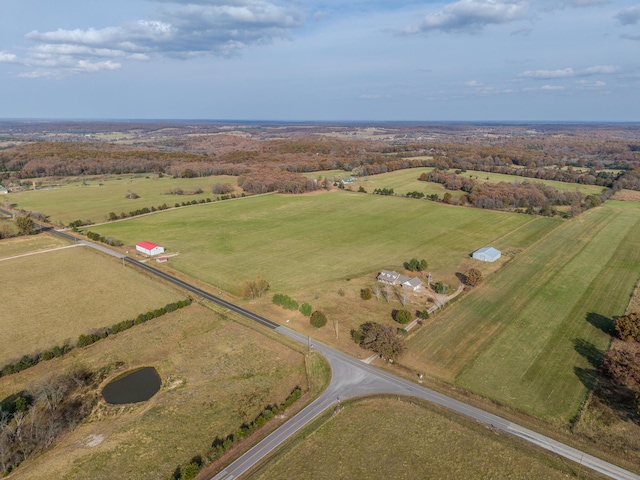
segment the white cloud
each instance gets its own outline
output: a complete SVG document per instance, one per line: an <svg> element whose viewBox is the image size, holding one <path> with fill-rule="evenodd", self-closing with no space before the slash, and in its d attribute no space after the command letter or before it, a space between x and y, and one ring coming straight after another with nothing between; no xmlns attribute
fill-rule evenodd
<svg viewBox="0 0 640 480"><path fill-rule="evenodd" d="M448 32L479 32L487 25L508 23L524 18L528 10L529 2L525 0L460 0L446 6L437 12L428 14L420 24L410 25L404 28L400 33L411 34L422 33L437 30Z"/></svg>
<svg viewBox="0 0 640 480"><path fill-rule="evenodd" d="M8 53L3 51L0 51L0 62L15 62L17 58L15 54Z"/></svg>
<svg viewBox="0 0 640 480"><path fill-rule="evenodd" d="M563 86L553 85L545 85L539 88L542 90L546 90L548 91L557 90L564 90L564 88Z"/></svg>
<svg viewBox="0 0 640 480"><path fill-rule="evenodd" d="M562 69L552 70L529 70L518 74L517 78L544 79L553 79L588 76L600 74L612 74L620 71L620 67L607 65L598 65L579 70L575 70L570 67Z"/></svg>
<svg viewBox="0 0 640 480"><path fill-rule="evenodd" d="M157 0L157 2L171 4L156 13L156 18L140 20L119 26L112 26L100 29L59 29L47 32L33 31L26 34L25 39L38 43L28 49L22 58L7 52L0 52L0 61L14 61L34 70L22 76L50 76L44 71L57 70L54 76L72 73L89 73L119 69L123 65L104 58L119 58L136 61L144 61L156 56L166 56L186 59L206 55L228 56L236 54L249 46L269 43L275 39L289 36L292 30L304 25L304 16L301 10L286 2L282 5L275 3L282 0L205 0L169 1Z"/></svg>
<svg viewBox="0 0 640 480"><path fill-rule="evenodd" d="M476 80L472 80L464 83L465 86L470 87L479 87L483 85L483 83Z"/></svg>
<svg viewBox="0 0 640 480"><path fill-rule="evenodd" d="M640 22L640 4L635 6L621 10L615 17L620 23L624 25L628 25L635 24Z"/></svg>
<svg viewBox="0 0 640 480"><path fill-rule="evenodd" d="M531 70L523 72L518 75L519 78L549 79L556 78L562 78L575 76L575 71L571 68L564 68L566 69L550 70L537 70L531 71Z"/></svg>

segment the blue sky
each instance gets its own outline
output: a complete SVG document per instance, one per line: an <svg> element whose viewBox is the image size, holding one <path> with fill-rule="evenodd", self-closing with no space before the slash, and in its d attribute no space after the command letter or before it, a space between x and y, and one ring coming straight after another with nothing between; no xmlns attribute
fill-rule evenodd
<svg viewBox="0 0 640 480"><path fill-rule="evenodd" d="M317 121L484 121L640 121L640 0L465 0L451 1L209 0L0 0L0 118L62 118L117 119L134 118Z"/></svg>

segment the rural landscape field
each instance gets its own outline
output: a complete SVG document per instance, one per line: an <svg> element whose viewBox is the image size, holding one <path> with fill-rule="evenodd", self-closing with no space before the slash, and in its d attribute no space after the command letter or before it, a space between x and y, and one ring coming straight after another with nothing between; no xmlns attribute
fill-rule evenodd
<svg viewBox="0 0 640 480"><path fill-rule="evenodd" d="M319 410L247 469L246 478L543 478L600 478L608 470L595 470L510 434L508 428L414 398L406 385L435 392L527 428L638 476L640 461L640 320L634 315L640 302L640 129L558 124L534 135L535 126L453 126L379 125L375 131L361 126L232 125L199 123L197 136L185 125L62 123L43 126L17 123L0 131L0 183L8 192L0 197L0 274L3 278L0 351L0 474L15 478L223 478L242 455L272 432L283 432L313 407ZM144 367L155 369L160 382L148 399L110 404L105 388ZM402 389L360 390L359 375L408 382ZM418 287L379 281L382 271L398 273ZM473 253L490 246L501 253L496 261L482 261ZM145 250L148 241L163 250L156 254Z"/></svg>

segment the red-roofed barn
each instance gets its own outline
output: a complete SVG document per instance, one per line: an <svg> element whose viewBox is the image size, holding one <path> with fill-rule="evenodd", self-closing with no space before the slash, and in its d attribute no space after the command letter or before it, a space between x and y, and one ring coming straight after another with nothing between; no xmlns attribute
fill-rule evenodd
<svg viewBox="0 0 640 480"><path fill-rule="evenodd" d="M164 252L164 248L163 247L150 242L143 241L136 244L136 250L147 255L151 256L160 254Z"/></svg>

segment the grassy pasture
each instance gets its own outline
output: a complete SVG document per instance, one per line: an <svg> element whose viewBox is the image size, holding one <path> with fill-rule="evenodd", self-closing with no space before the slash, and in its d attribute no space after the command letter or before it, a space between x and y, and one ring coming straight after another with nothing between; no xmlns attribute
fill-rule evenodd
<svg viewBox="0 0 640 480"><path fill-rule="evenodd" d="M165 203L169 206L188 201L215 198L212 192L212 185L216 183L228 183L237 186L237 177L227 176L220 176L189 178L178 178L164 177L159 179L157 175L141 176L123 175L94 177L37 190L12 193L8 200L22 209L42 212L50 216L51 221L67 224L78 219L95 223L106 221L109 213L113 212L119 215L123 212L127 213L136 209L156 207ZM176 188L182 188L184 192L194 191L199 187L204 193L193 195L172 195L167 193ZM135 199L125 198L129 191L136 193L141 198Z"/></svg>
<svg viewBox="0 0 640 480"><path fill-rule="evenodd" d="M326 415L286 444L272 459L251 477L259 480L274 479L372 479L386 478L423 479L427 478L558 479L576 475L577 471L553 455L531 447L504 435L423 402L382 398L369 398L346 403L342 411L334 416ZM580 478L590 478L586 472L580 471Z"/></svg>
<svg viewBox="0 0 640 480"><path fill-rule="evenodd" d="M110 378L137 366L155 366L163 381L161 390L148 402L119 406L108 405L102 400L87 420L60 439L58 443L40 456L23 463L11 476L16 479L50 478L81 479L166 479L178 465L186 463L196 454L205 453L216 435L225 436L233 432L244 422L253 420L267 404L282 402L297 385L306 390L304 354L272 339L257 329L246 327L197 304L185 308L110 337L82 350L76 350L63 358L42 363L19 374L0 379L0 399L28 387L30 383L82 365L94 370L110 364L113 368ZM115 362L124 362L119 368L114 368Z"/></svg>
<svg viewBox="0 0 640 480"><path fill-rule="evenodd" d="M565 422L575 415L594 379L595 369L604 350L608 347L609 337L603 330L612 316L623 314L639 275L640 261L640 206L632 203L608 202L605 206L592 210L552 231L543 239L514 259L496 275L438 316L413 337L409 361L415 366L440 375L472 391L537 416Z"/></svg>
<svg viewBox="0 0 640 480"><path fill-rule="evenodd" d="M105 257L85 247L73 247L65 249L0 261L0 277L6 281L7 288L0 288L0 303L2 307L0 322L3 333L0 337L0 366L21 356L62 344L67 338L75 342L78 336L92 329L108 326L184 298L184 294L148 278L131 268L124 268L121 263ZM29 240L39 237L24 237Z"/></svg>
<svg viewBox="0 0 640 480"><path fill-rule="evenodd" d="M182 209L94 228L99 233L117 238L131 246L144 237L181 253L170 260L171 267L234 293L239 293L239 285L245 280L261 275L270 282L272 291L287 293L293 296L331 290L337 282L376 274L382 268L402 268L402 264L413 256L427 259L434 276L450 275L452 281L459 265L467 260L472 251L530 222L534 222L533 230L558 223L552 219L534 219L529 216L455 207L407 199L335 191L331 193L300 196L271 195L209 204L196 209Z"/></svg>

